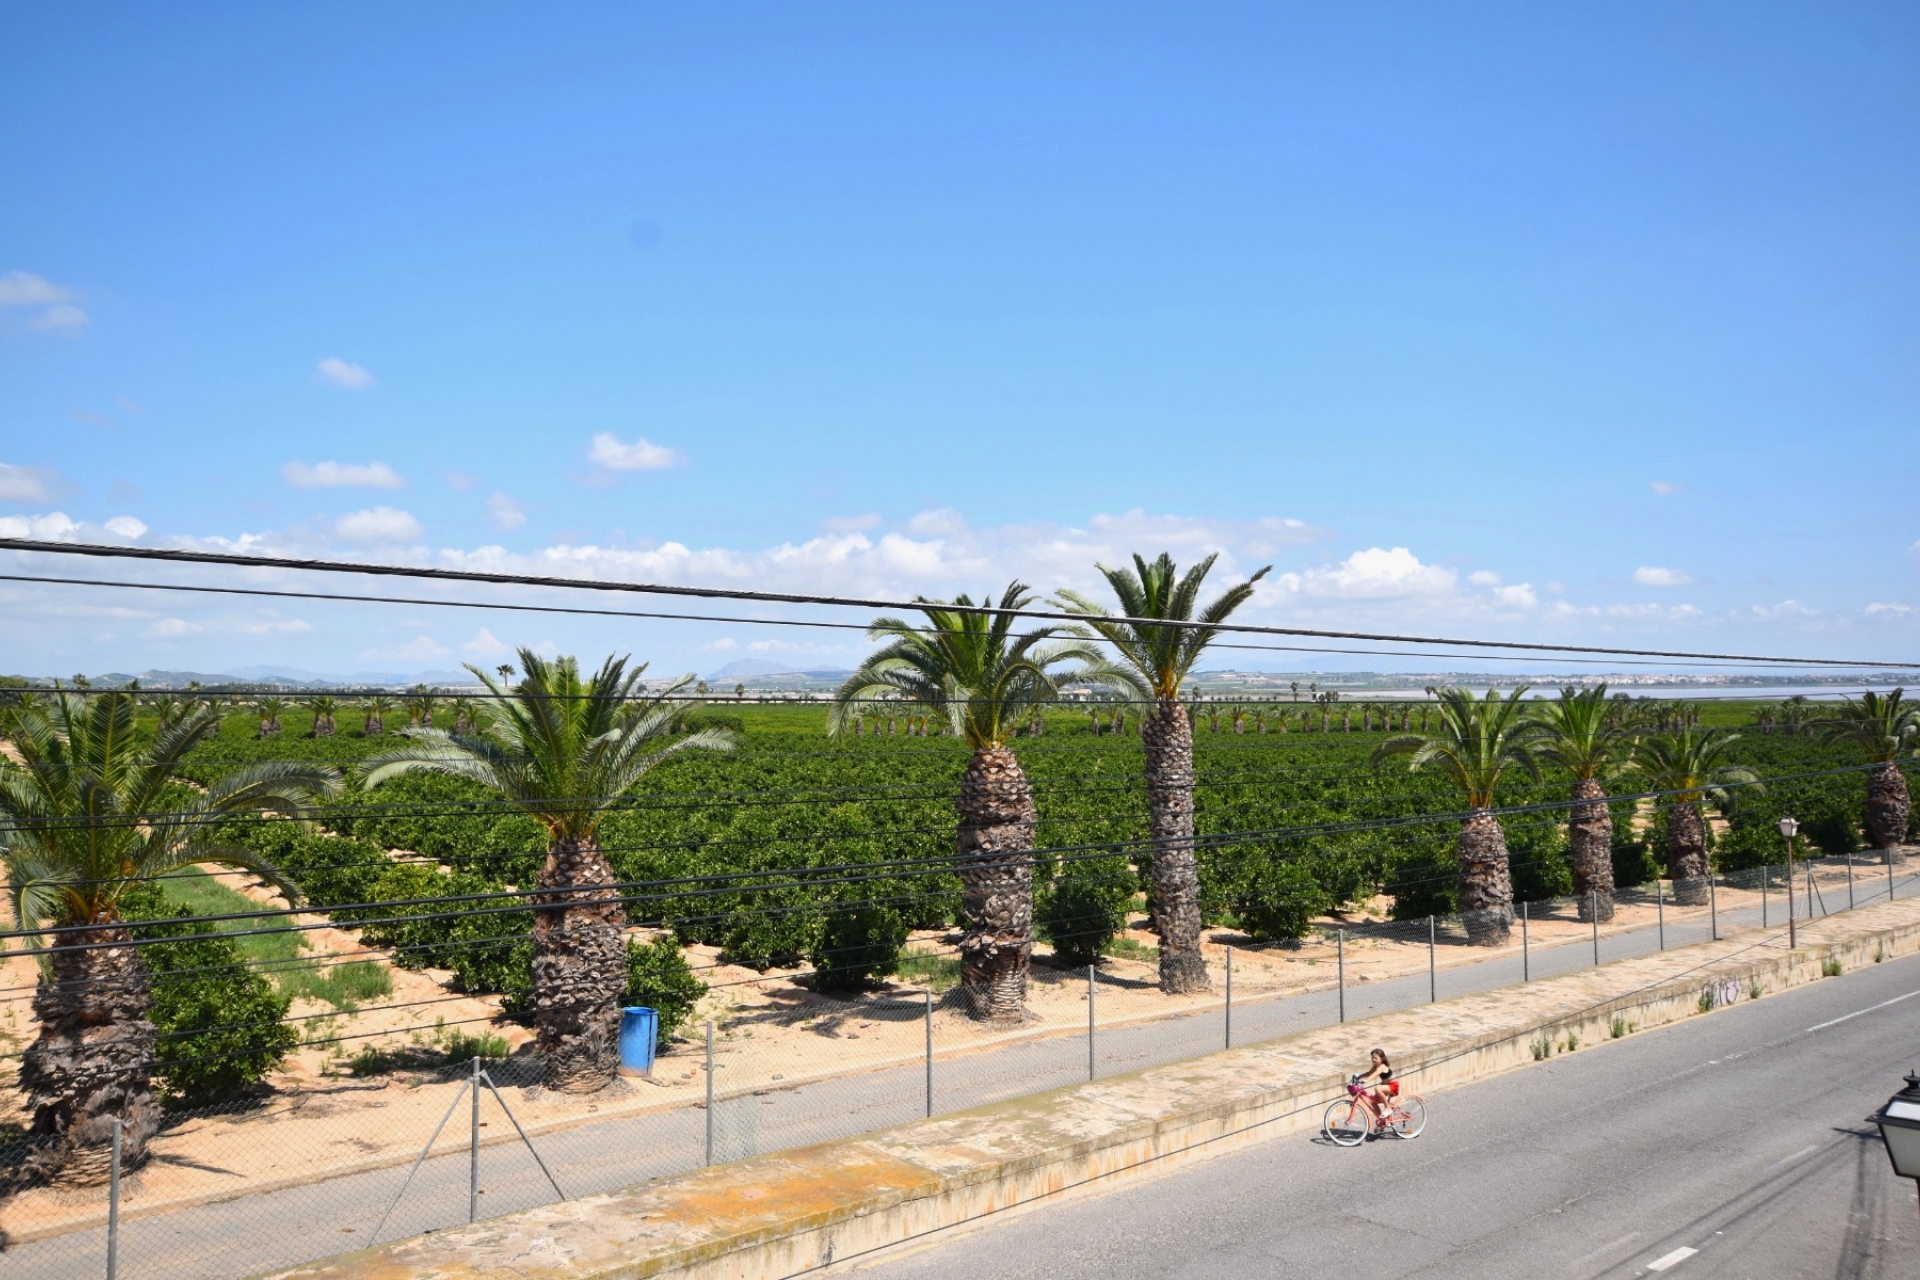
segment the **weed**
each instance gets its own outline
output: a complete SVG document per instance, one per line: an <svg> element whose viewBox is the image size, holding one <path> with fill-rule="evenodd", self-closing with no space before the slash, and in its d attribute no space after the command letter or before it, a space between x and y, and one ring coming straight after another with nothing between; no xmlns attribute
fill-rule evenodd
<svg viewBox="0 0 1920 1280"><path fill-rule="evenodd" d="M467 1062L474 1058L505 1058L511 1050L504 1037L484 1032L477 1035L471 1035L456 1029L446 1036L443 1044L448 1064Z"/></svg>
<svg viewBox="0 0 1920 1280"><path fill-rule="evenodd" d="M1874 963L1878 964L1883 962L1886 957L1884 943L1883 941L1877 941L1874 956Z"/></svg>
<svg viewBox="0 0 1920 1280"><path fill-rule="evenodd" d="M1611 1038L1616 1039L1623 1038L1637 1029L1636 1024L1632 1023L1625 1019L1623 1015L1615 1014L1611 1023Z"/></svg>
<svg viewBox="0 0 1920 1280"><path fill-rule="evenodd" d="M348 962L323 968L311 964L281 969L273 973L282 994L292 998L303 998L330 1004L344 1012L354 1011L360 1001L380 998L392 994L392 975L385 965L373 960Z"/></svg>
<svg viewBox="0 0 1920 1280"><path fill-rule="evenodd" d="M910 983L921 985L938 994L957 986L960 980L960 964L957 957L920 953L908 953L901 956L897 973L900 978Z"/></svg>
<svg viewBox="0 0 1920 1280"><path fill-rule="evenodd" d="M1109 941L1105 949L1105 954L1119 958L1149 963L1157 962L1159 955L1159 949L1143 943L1135 939L1124 936L1117 936Z"/></svg>
<svg viewBox="0 0 1920 1280"><path fill-rule="evenodd" d="M1843 966L1840 960L1834 957L1829 957L1823 960L1821 970L1823 977L1838 977L1843 973Z"/></svg>
<svg viewBox="0 0 1920 1280"><path fill-rule="evenodd" d="M1539 1061L1550 1057L1554 1049L1553 1041L1544 1034L1535 1038L1530 1046L1534 1060Z"/></svg>
<svg viewBox="0 0 1920 1280"><path fill-rule="evenodd" d="M1748 986L1748 994L1750 1000L1759 1000L1765 992L1758 978L1750 978Z"/></svg>
<svg viewBox="0 0 1920 1280"><path fill-rule="evenodd" d="M1700 1013L1710 1013L1718 1007L1718 991L1710 986L1702 990L1697 1002L1697 1008Z"/></svg>
<svg viewBox="0 0 1920 1280"><path fill-rule="evenodd" d="M1569 1032L1566 1038L1562 1043L1562 1047L1564 1051L1570 1053L1576 1051L1580 1042L1577 1034Z"/></svg>

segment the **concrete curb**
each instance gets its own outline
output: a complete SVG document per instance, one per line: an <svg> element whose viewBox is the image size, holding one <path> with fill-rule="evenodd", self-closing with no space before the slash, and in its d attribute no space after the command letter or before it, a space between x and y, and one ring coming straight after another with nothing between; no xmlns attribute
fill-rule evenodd
<svg viewBox="0 0 1920 1280"><path fill-rule="evenodd" d="M287 1280L389 1280L491 1276L528 1280L641 1280L780 1280L1038 1204L1108 1179L1143 1176L1312 1126L1372 1043L1391 1043L1401 1076L1418 1092L1432 1093L1534 1062L1543 1040L1554 1053L1610 1041L1616 1021L1640 1032L1820 979L1830 961L1847 970L1920 951L1920 898L1860 909L1801 928L1801 948L1788 953L1783 935L1757 932L1293 1036L821 1145L714 1167L665 1181L537 1209L276 1273Z"/></svg>

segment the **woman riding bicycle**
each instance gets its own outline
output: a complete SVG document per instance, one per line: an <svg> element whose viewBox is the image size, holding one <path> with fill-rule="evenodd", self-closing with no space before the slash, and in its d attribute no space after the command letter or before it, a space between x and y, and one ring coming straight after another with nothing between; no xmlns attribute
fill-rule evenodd
<svg viewBox="0 0 1920 1280"><path fill-rule="evenodd" d="M1391 1105L1391 1098L1399 1092L1399 1083L1393 1080L1393 1072L1387 1055L1383 1049L1375 1048L1370 1051L1370 1065L1366 1071L1353 1077L1353 1083L1368 1101L1377 1116L1384 1116Z"/></svg>

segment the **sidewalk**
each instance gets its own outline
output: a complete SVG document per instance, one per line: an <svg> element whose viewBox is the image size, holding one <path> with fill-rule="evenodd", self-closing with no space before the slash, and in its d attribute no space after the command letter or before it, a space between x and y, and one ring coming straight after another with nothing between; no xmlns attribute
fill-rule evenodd
<svg viewBox="0 0 1920 1280"><path fill-rule="evenodd" d="M1850 968L1920 950L1920 901L1903 900L1824 919L1801 929L1801 948L1789 953L1781 930L1754 932L1354 1022L879 1131L867 1136L709 1168L662 1182L532 1210L279 1274L304 1280L364 1280L451 1274L586 1279L599 1276L782 1277L1074 1190L1100 1179L1133 1175L1317 1123L1320 1109L1373 1042L1391 1042L1411 1088L1427 1093L1531 1062L1539 1052L1583 1051L1605 1043L1617 1028L1629 1034L1820 978L1825 960Z"/></svg>

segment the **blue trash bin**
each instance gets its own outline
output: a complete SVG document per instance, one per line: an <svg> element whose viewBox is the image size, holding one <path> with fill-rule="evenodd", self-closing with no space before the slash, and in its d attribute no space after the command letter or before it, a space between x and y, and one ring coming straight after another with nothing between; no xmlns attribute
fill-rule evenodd
<svg viewBox="0 0 1920 1280"><path fill-rule="evenodd" d="M657 1042L658 1015L656 1009L645 1007L623 1007L620 1034L620 1073L624 1075L649 1075L654 1062Z"/></svg>

